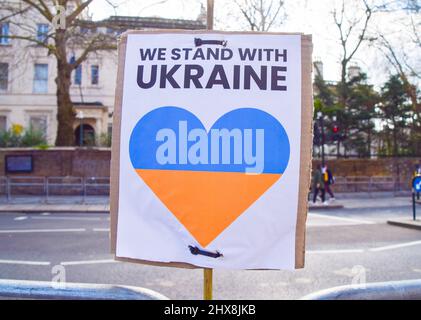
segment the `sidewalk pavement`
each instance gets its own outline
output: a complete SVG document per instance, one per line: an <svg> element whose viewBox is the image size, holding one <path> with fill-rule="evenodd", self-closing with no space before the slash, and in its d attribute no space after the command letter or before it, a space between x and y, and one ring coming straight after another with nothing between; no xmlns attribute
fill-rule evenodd
<svg viewBox="0 0 421 320"><path fill-rule="evenodd" d="M41 198L27 196L21 199L17 199L12 202L0 201L0 212L11 212L34 213L53 212L78 213L109 213L109 207L108 198L104 197L96 197L92 199L88 198L86 202L82 203L81 199L76 197L73 198L69 197L58 198L51 202L47 202ZM349 209L368 208L384 208L411 206L411 198L407 196L403 197L396 197L380 195L369 198L356 195L352 199L351 194L347 194L346 198L342 198L340 194L337 194L337 200L333 201L328 201L328 205L318 204L314 206L310 200L309 205L309 211L315 210L336 209L345 208Z"/></svg>
<svg viewBox="0 0 421 320"><path fill-rule="evenodd" d="M315 204L314 205L312 201L309 201L309 209L310 211L317 210L336 209L340 209L344 208L344 205L339 202L336 201L334 202L329 201L325 204L318 202Z"/></svg>
<svg viewBox="0 0 421 320"><path fill-rule="evenodd" d="M109 213L109 204L67 204L69 203L61 204L35 203L31 204L27 203L8 203L4 204L0 204L0 213L3 212L36 213L55 213L59 212L68 213Z"/></svg>
<svg viewBox="0 0 421 320"><path fill-rule="evenodd" d="M320 203L315 205L309 200L309 211L315 210L336 209L345 208L349 209L368 208L388 208L410 206L411 204L411 196L395 196L386 193L370 194L370 196L363 194L351 194L353 193L341 194L336 193L336 201L327 200L328 205L324 205Z"/></svg>

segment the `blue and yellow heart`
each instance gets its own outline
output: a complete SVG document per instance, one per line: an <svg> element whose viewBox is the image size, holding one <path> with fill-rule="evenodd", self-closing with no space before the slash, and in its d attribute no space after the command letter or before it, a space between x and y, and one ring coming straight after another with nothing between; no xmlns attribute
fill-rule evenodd
<svg viewBox="0 0 421 320"><path fill-rule="evenodd" d="M201 246L205 247L233 222L279 179L287 168L290 154L290 145L286 131L276 118L268 113L254 108L242 108L231 111L220 117L207 132L202 123L193 113L178 107L167 106L154 109L142 117L135 126L130 137L129 151L132 164L137 173L154 193L185 227Z"/></svg>

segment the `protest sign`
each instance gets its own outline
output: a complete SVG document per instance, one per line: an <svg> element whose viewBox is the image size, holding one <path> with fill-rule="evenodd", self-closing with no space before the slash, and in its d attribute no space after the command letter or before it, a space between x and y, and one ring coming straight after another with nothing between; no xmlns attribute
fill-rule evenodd
<svg viewBox="0 0 421 320"><path fill-rule="evenodd" d="M119 47L119 65L114 116L112 150L111 230L112 250L118 260L184 267L195 267L241 269L291 269L303 267L304 261L305 224L310 175L312 138L311 37L300 34L172 31L161 30L157 31L136 31L123 34Z"/></svg>

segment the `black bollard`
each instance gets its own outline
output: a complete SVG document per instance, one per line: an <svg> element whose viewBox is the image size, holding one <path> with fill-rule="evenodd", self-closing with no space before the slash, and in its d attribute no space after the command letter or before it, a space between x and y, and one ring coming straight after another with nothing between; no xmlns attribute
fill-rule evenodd
<svg viewBox="0 0 421 320"><path fill-rule="evenodd" d="M412 195L412 201L413 217L414 222L416 219L416 209L415 194L415 190L413 190Z"/></svg>

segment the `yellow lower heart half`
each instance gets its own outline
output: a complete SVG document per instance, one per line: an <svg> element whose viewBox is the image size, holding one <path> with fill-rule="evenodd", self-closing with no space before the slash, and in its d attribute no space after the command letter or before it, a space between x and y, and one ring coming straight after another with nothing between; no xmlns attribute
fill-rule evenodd
<svg viewBox="0 0 421 320"><path fill-rule="evenodd" d="M137 173L162 202L199 243L204 248L215 239L280 178L282 174L271 174L267 173L251 175L240 172L223 172L170 170L136 169Z"/></svg>

